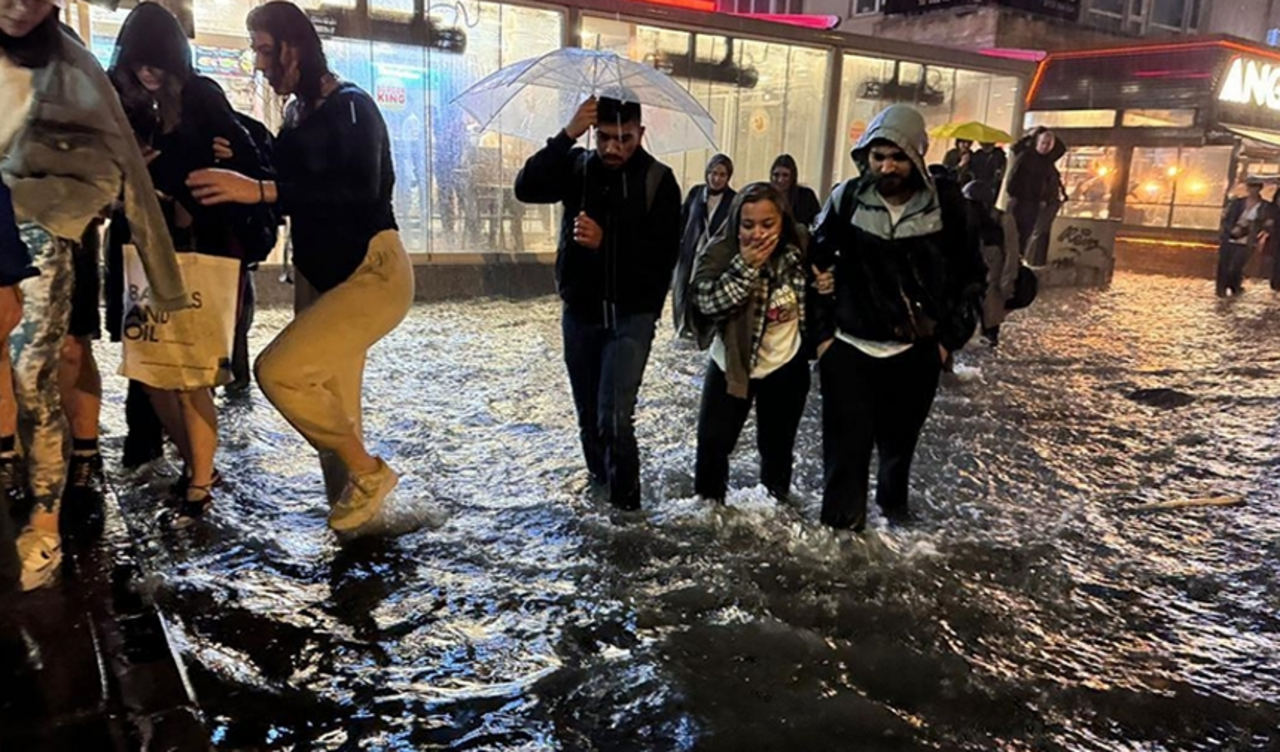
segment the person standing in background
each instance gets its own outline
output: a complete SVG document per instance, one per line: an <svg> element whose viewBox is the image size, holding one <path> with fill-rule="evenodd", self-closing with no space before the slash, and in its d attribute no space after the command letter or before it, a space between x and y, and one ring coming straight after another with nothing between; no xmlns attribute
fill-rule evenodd
<svg viewBox="0 0 1280 752"><path fill-rule="evenodd" d="M682 235L681 246L672 285L673 311L677 335L688 338L695 336L692 318L690 286L696 253L704 243L719 232L729 214L729 210L736 193L729 185L733 174L733 161L725 154L716 154L708 162L705 172L706 183L695 186L688 192L681 211Z"/></svg>
<svg viewBox="0 0 1280 752"><path fill-rule="evenodd" d="M774 187L785 196L796 222L808 230L812 228L814 222L822 208L822 204L812 189L799 183L797 162L790 154L782 154L775 159L770 171L770 180Z"/></svg>

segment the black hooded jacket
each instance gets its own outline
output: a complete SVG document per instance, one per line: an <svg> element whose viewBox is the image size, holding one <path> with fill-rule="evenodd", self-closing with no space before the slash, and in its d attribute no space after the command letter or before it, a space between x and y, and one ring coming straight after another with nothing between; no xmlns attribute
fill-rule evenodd
<svg viewBox="0 0 1280 752"><path fill-rule="evenodd" d="M681 193L673 173L640 147L620 169L608 169L597 154L574 146L574 140L562 131L529 159L515 180L515 195L525 203L561 203L564 209L556 263L557 289L569 310L583 321L602 321L606 301L613 303L618 315L641 313L659 315L670 285L681 242ZM574 217L582 210L603 228L603 245L597 251L586 248L573 241ZM662 173L650 207L647 186L651 164Z"/></svg>
<svg viewBox="0 0 1280 752"><path fill-rule="evenodd" d="M975 330L979 302L986 288L986 267L981 255L979 219L954 182L927 178L923 161L927 139L923 117L910 107L895 104L878 115L852 153L864 176L837 186L818 220L811 257L820 269L834 268L836 293L819 299L826 309L815 318L815 341L822 342L834 337L837 329L849 336L870 341L907 343L934 338L951 353L963 347ZM867 160L869 145L880 138L896 144L911 158L922 184L896 225L875 188Z"/></svg>
<svg viewBox="0 0 1280 752"><path fill-rule="evenodd" d="M185 183L190 172L218 166L256 177L263 176L263 161L252 138L240 122L218 83L196 74L192 66L190 45L176 18L156 3L142 3L130 13L119 33L109 74L118 91L139 142L160 152L149 168L156 190L178 202L192 218L191 228L178 227L174 220L174 205L163 204L177 248L216 255L239 257L239 241L235 229L249 222L253 207L233 206L204 207L192 197ZM181 83L180 117L176 126L166 132L156 100L138 84L134 70L143 65L163 70L169 80ZM213 151L213 142L218 136L229 141L233 155L229 161L217 161Z"/></svg>

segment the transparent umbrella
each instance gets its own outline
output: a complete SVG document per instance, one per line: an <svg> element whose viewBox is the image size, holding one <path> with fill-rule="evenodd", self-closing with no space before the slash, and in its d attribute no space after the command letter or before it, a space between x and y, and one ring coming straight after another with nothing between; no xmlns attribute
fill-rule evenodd
<svg viewBox="0 0 1280 752"><path fill-rule="evenodd" d="M660 70L625 58L613 52L568 48L512 64L477 82L453 100L477 120L484 129L539 142L556 134L572 117L579 105L591 95L611 97L641 103L645 128L645 148L653 154L666 154L715 146L713 118L689 92Z"/></svg>

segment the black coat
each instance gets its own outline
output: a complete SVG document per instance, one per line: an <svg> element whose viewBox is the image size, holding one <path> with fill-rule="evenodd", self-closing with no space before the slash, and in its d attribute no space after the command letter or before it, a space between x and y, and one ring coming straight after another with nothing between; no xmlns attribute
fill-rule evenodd
<svg viewBox="0 0 1280 752"><path fill-rule="evenodd" d="M1030 135L1023 138L1012 147L1013 157L1007 190L1008 195L1015 199L1034 202L1055 202L1061 200L1063 192L1061 177L1055 163L1066 153L1067 148L1061 139L1057 140L1053 149L1046 155L1040 154L1034 146L1040 132L1039 128Z"/></svg>
<svg viewBox="0 0 1280 752"><path fill-rule="evenodd" d="M683 230L679 257L676 266L672 284L673 313L677 332L683 331L682 322L686 321L692 302L689 298L691 277L697 249L703 238L714 236L728 218L730 207L737 193L731 188L726 188L713 216L707 222L707 204L704 183L691 188L681 209L681 223Z"/></svg>
<svg viewBox="0 0 1280 752"><path fill-rule="evenodd" d="M583 321L602 321L607 300L618 316L639 313L660 314L680 248L680 190L673 173L640 148L621 169L608 169L596 154L575 146L573 140L562 131L526 161L515 182L515 196L524 203L562 203L563 215L556 262L557 290L572 314ZM573 241L574 221L579 212L584 212L603 228L603 246L593 251ZM662 173L649 207L647 185L651 164Z"/></svg>
<svg viewBox="0 0 1280 752"><path fill-rule="evenodd" d="M825 310L815 318L815 341L822 342L834 336L836 328L853 337L874 341L908 342L934 337L951 353L962 348L971 336L977 323L978 306L986 284L986 268L981 253L980 220L953 181L939 180L937 186L943 229L932 234L896 239L879 237L852 224L835 204L854 200L867 185L858 179L847 182L842 191L833 195L815 233L812 257L820 269L834 268L836 290L834 296L819 296Z"/></svg>

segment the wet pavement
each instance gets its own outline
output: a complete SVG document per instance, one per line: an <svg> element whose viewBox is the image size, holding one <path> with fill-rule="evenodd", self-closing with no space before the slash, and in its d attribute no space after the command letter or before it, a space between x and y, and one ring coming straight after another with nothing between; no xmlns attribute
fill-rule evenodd
<svg viewBox="0 0 1280 752"><path fill-rule="evenodd" d="M614 514L587 493L559 345L558 307L553 300L425 304L374 353L366 379L367 431L378 451L405 473L391 526L417 531L342 547L326 529L319 469L309 449L258 395L225 402L221 468L228 481L209 522L191 535L167 533L156 501L171 466L115 478L151 593L167 614L215 743L220 749L521 750L1280 750L1280 519L1277 418L1280 413L1280 299L1256 287L1241 300L1219 302L1208 282L1121 274L1110 291L1046 291L1030 313L1010 322L997 353L972 346L942 390L919 451L911 502L923 519L909 530L888 530L876 516L866 537L819 528L820 441L816 390L800 431L795 502L779 506L757 488L752 423L736 454L727 509L691 499L697 399L706 355L674 343L664 326L655 345L638 411L646 506L641 514ZM1142 503L1236 494L1247 497L1242 506L1136 512ZM113 377L105 419L116 458L123 429L123 384ZM284 312L264 312L254 334L256 350L288 319ZM116 367L113 345L98 348L105 371Z"/></svg>

